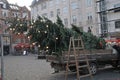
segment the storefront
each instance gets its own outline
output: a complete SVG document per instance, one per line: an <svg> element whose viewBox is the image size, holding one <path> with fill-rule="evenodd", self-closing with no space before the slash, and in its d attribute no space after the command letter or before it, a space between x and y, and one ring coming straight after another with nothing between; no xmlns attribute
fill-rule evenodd
<svg viewBox="0 0 120 80"><path fill-rule="evenodd" d="M2 41L3 45L3 51L4 55L6 55L10 54L10 46L11 48L10 43L11 42L10 39L11 41L10 36L9 34L1 34L1 37L4 37L2 38L3 40L0 39Z"/></svg>

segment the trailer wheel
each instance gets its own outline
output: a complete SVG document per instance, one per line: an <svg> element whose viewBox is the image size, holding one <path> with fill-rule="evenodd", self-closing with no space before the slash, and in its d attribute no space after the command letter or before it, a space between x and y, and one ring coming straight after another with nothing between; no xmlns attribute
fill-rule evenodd
<svg viewBox="0 0 120 80"><path fill-rule="evenodd" d="M90 63L90 70L91 74L95 75L97 72L97 65L94 63Z"/></svg>
<svg viewBox="0 0 120 80"><path fill-rule="evenodd" d="M76 66L70 66L69 68L71 72L76 72Z"/></svg>
<svg viewBox="0 0 120 80"><path fill-rule="evenodd" d="M97 70L97 65L94 63L90 63L90 67L89 65L91 74L94 75L96 74L98 69ZM84 74L88 74L89 72L89 70L87 68L83 68L82 74L83 73Z"/></svg>
<svg viewBox="0 0 120 80"><path fill-rule="evenodd" d="M118 66L117 62L118 64L117 60L115 63L114 61L111 65L113 66L111 67L117 68Z"/></svg>

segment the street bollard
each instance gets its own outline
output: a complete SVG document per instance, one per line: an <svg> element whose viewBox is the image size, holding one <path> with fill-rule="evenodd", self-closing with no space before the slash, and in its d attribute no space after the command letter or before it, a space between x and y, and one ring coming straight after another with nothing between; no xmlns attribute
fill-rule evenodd
<svg viewBox="0 0 120 80"><path fill-rule="evenodd" d="M1 75L0 73L0 80L2 80Z"/></svg>

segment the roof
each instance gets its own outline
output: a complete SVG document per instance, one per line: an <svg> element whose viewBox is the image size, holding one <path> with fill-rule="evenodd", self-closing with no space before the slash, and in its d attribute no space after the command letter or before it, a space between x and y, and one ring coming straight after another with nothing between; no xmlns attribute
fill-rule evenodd
<svg viewBox="0 0 120 80"><path fill-rule="evenodd" d="M10 8L9 7L9 4L7 0L0 0L0 4L1 6L2 4L1 8L6 9ZM5 3L5 6L2 5L4 5Z"/></svg>
<svg viewBox="0 0 120 80"><path fill-rule="evenodd" d="M10 5L10 9L17 10L19 10L20 7L18 5L14 4L10 4L9 7Z"/></svg>
<svg viewBox="0 0 120 80"><path fill-rule="evenodd" d="M21 7L22 11L24 12L29 11L27 7L26 6L22 6L24 7Z"/></svg>
<svg viewBox="0 0 120 80"><path fill-rule="evenodd" d="M44 1L46 0L33 0L30 6L31 7L32 7L37 4L39 4L39 2Z"/></svg>
<svg viewBox="0 0 120 80"><path fill-rule="evenodd" d="M0 0L0 2L8 3L8 1L6 0Z"/></svg>

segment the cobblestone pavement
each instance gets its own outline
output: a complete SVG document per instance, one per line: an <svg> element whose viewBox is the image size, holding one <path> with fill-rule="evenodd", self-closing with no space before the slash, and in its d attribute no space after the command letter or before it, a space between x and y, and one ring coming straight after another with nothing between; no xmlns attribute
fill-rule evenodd
<svg viewBox="0 0 120 80"><path fill-rule="evenodd" d="M27 56L5 56L4 58L5 74L5 80L64 80L64 72L61 72L56 74L52 74L53 70L52 68L51 70L50 63L48 62L45 61L47 60L40 60L40 59L38 60L35 55L29 55ZM99 71L95 76L94 74L94 80L120 80L120 72L119 72L116 70L112 68L108 68L108 69L103 70L105 69ZM74 74L69 74L69 79L67 80L74 80L76 79L76 75ZM80 79L83 80L90 80L90 78L82 78L84 79Z"/></svg>

